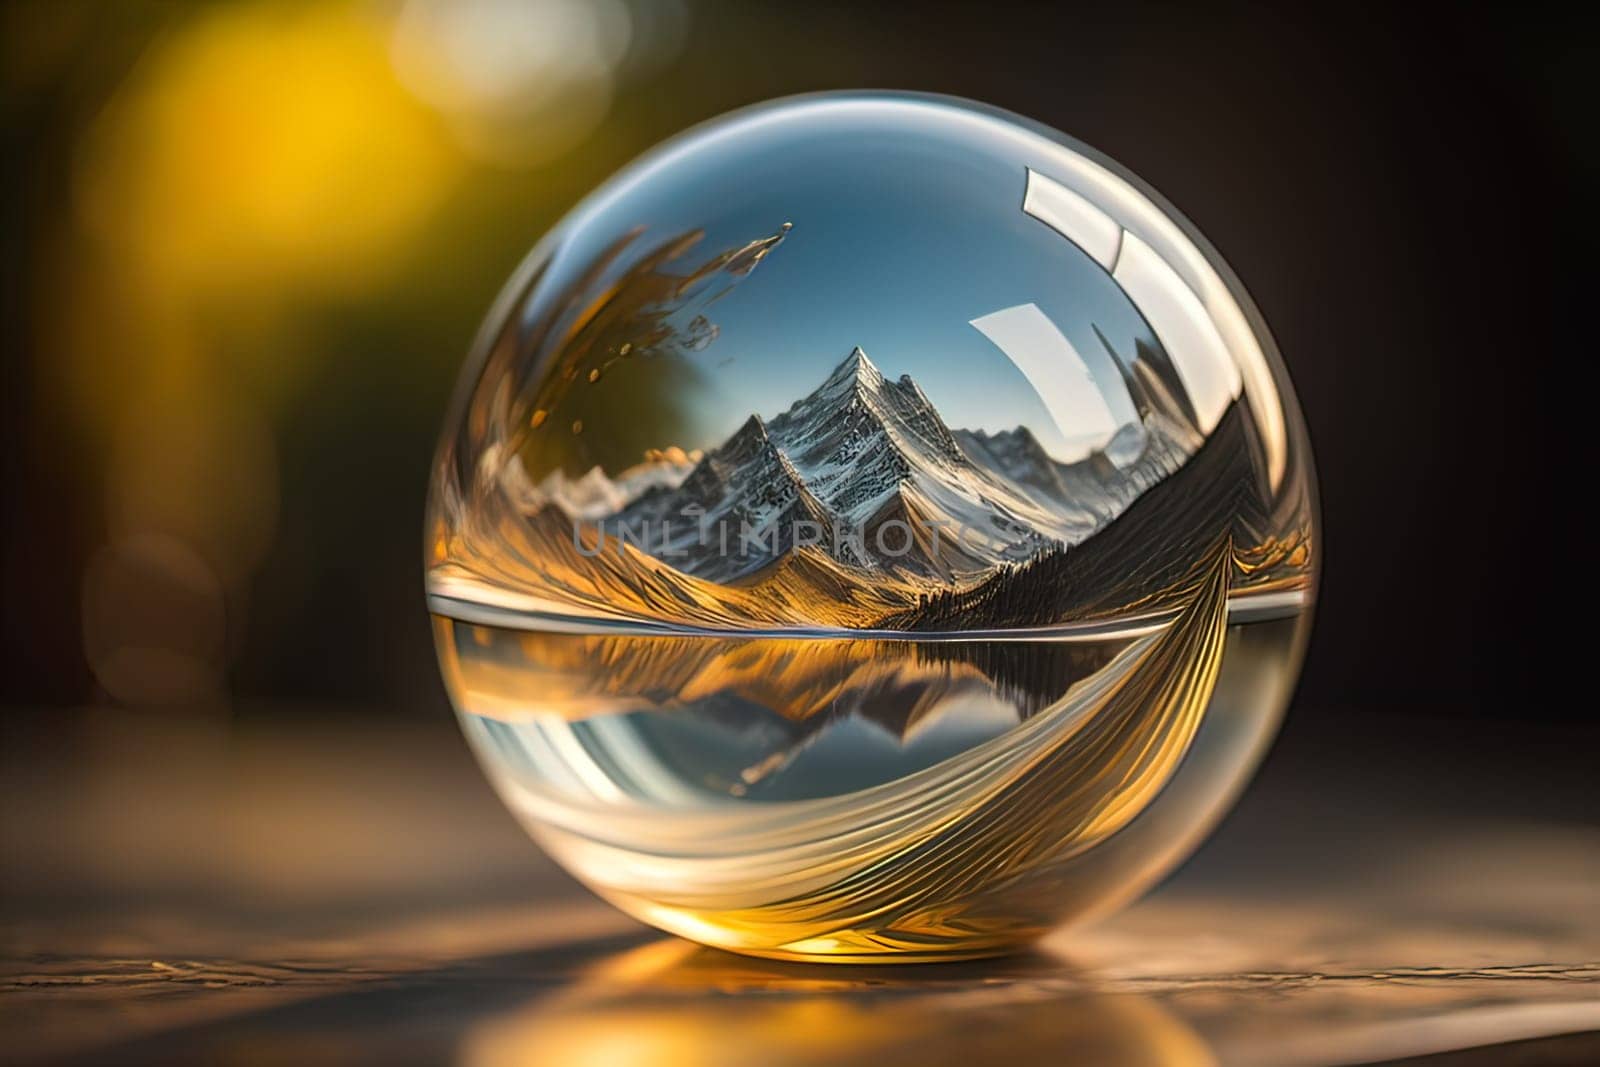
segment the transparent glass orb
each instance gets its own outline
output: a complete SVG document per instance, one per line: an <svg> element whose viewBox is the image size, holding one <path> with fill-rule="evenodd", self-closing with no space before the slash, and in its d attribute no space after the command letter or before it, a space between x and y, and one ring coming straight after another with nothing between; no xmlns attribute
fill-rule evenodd
<svg viewBox="0 0 1600 1067"><path fill-rule="evenodd" d="M855 92L799 98L744 111L695 129L631 165L583 202L537 246L494 305L463 376L432 474L425 567L443 673L468 737L505 801L551 854L599 894L645 921L703 943L764 956L857 961L972 957L1011 950L1057 925L1127 901L1189 852L1235 797L1276 727L1298 669L1315 580L1315 490L1303 426L1273 342L1237 281L1195 230L1141 182L1088 148L1013 116L949 98Z"/></svg>

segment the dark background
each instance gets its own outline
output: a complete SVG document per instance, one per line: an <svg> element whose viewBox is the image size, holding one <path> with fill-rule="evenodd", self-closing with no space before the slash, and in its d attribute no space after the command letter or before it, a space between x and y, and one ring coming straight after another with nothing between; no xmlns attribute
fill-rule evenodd
<svg viewBox="0 0 1600 1067"><path fill-rule="evenodd" d="M483 311L520 256L576 199L641 150L699 120L777 95L834 88L907 88L970 96L1042 121L1101 149L1152 183L1203 230L1243 279L1278 339L1310 426L1322 491L1324 573L1315 633L1294 715L1336 717L1351 710L1541 722L1589 715L1549 694L1567 648L1551 612L1582 606L1586 550L1575 512L1590 487L1576 439L1585 429L1589 353L1577 221L1592 189L1594 28L1525 7L1499 12L1089 6L690 4L673 24L682 38L623 79L593 130L531 162L451 157L453 179L388 244L358 243L349 270L386 261L378 282L301 285L318 264L242 240L215 246L276 265L185 308L184 358L162 362L172 313L142 315L144 269L124 254L142 235L145 182L227 150L233 95L209 95L204 78L238 76L269 102L304 70L252 82L228 56L181 83L212 104L147 151L137 116L186 42L250 49L195 29L243 12L286 12L285 54L297 53L299 5L19 4L4 13L4 449L4 702L18 710L124 704L137 713L264 715L287 704L348 716L445 716L420 589L420 515L430 453L453 377ZM126 534L115 483L143 440L113 428L135 407L135 426L183 427L216 396L222 429L175 437L174 451L224 461L243 410L263 428L275 486L266 520L245 501L259 549L234 559L231 517L208 525L181 508L133 510L192 549L200 568L111 567L114 595L85 584L89 562ZM190 494L224 510L256 468L215 461ZM295 141L294 99L264 120L247 105L239 128ZM94 222L84 188L103 189L127 224ZM336 225L348 213L319 186L315 221ZM360 123L325 143L359 153ZM356 181L343 193L354 216L368 200ZM120 639L134 657L104 665ZM368 181L421 181L373 169ZM173 487L193 465L174 460ZM259 165L282 166L265 143Z"/></svg>

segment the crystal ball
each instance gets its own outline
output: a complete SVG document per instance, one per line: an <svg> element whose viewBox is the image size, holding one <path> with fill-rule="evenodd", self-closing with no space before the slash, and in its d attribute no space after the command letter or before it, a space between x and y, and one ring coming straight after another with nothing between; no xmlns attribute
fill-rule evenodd
<svg viewBox="0 0 1600 1067"><path fill-rule="evenodd" d="M1298 671L1314 593L1318 545L1314 478L1302 420L1273 340L1238 281L1200 234L1144 183L1096 151L1019 117L953 98L851 92L802 97L745 110L694 129L631 164L583 201L535 247L494 304L462 375L433 466L425 543L425 579L443 677L470 743L504 801L551 856L602 897L645 922L708 945L768 957L844 961L936 960L999 954L1133 898L1193 849L1235 798L1275 731Z"/></svg>

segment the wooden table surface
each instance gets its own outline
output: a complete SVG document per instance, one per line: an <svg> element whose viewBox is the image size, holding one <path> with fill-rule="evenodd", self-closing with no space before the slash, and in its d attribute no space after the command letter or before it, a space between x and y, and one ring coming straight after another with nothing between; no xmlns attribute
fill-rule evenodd
<svg viewBox="0 0 1600 1067"><path fill-rule="evenodd" d="M1146 899L1093 927L1060 932L1029 956L973 964L867 967L767 963L697 948L638 926L588 895L536 851L492 796L448 719L400 722L299 708L249 708L180 718L119 711L17 712L5 718L1 1061L94 1063L839 1064L1062 1062L1093 1064L1600 1063L1600 821L1591 776L1596 734L1580 727L1536 733L1360 712L1295 716L1239 807L1196 857Z"/></svg>

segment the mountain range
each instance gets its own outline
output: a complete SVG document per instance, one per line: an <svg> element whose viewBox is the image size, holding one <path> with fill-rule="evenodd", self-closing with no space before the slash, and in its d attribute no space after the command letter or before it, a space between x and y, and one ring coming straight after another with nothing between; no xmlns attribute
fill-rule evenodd
<svg viewBox="0 0 1600 1067"><path fill-rule="evenodd" d="M597 468L574 480L557 472L524 492L523 508L554 506L615 536L625 529L637 535L634 544L681 572L709 582L729 583L751 575L811 544L846 568L871 570L897 582L958 581L1031 558L1047 548L1079 544L1115 518L1138 497L1181 467L1202 442L1189 414L1157 372L1140 359L1123 375L1140 417L1083 459L1067 463L1052 458L1026 426L996 433L950 428L912 378L888 379L858 346L813 391L768 421L753 413L724 443L692 461L677 449L671 460L642 465L611 479Z"/></svg>

